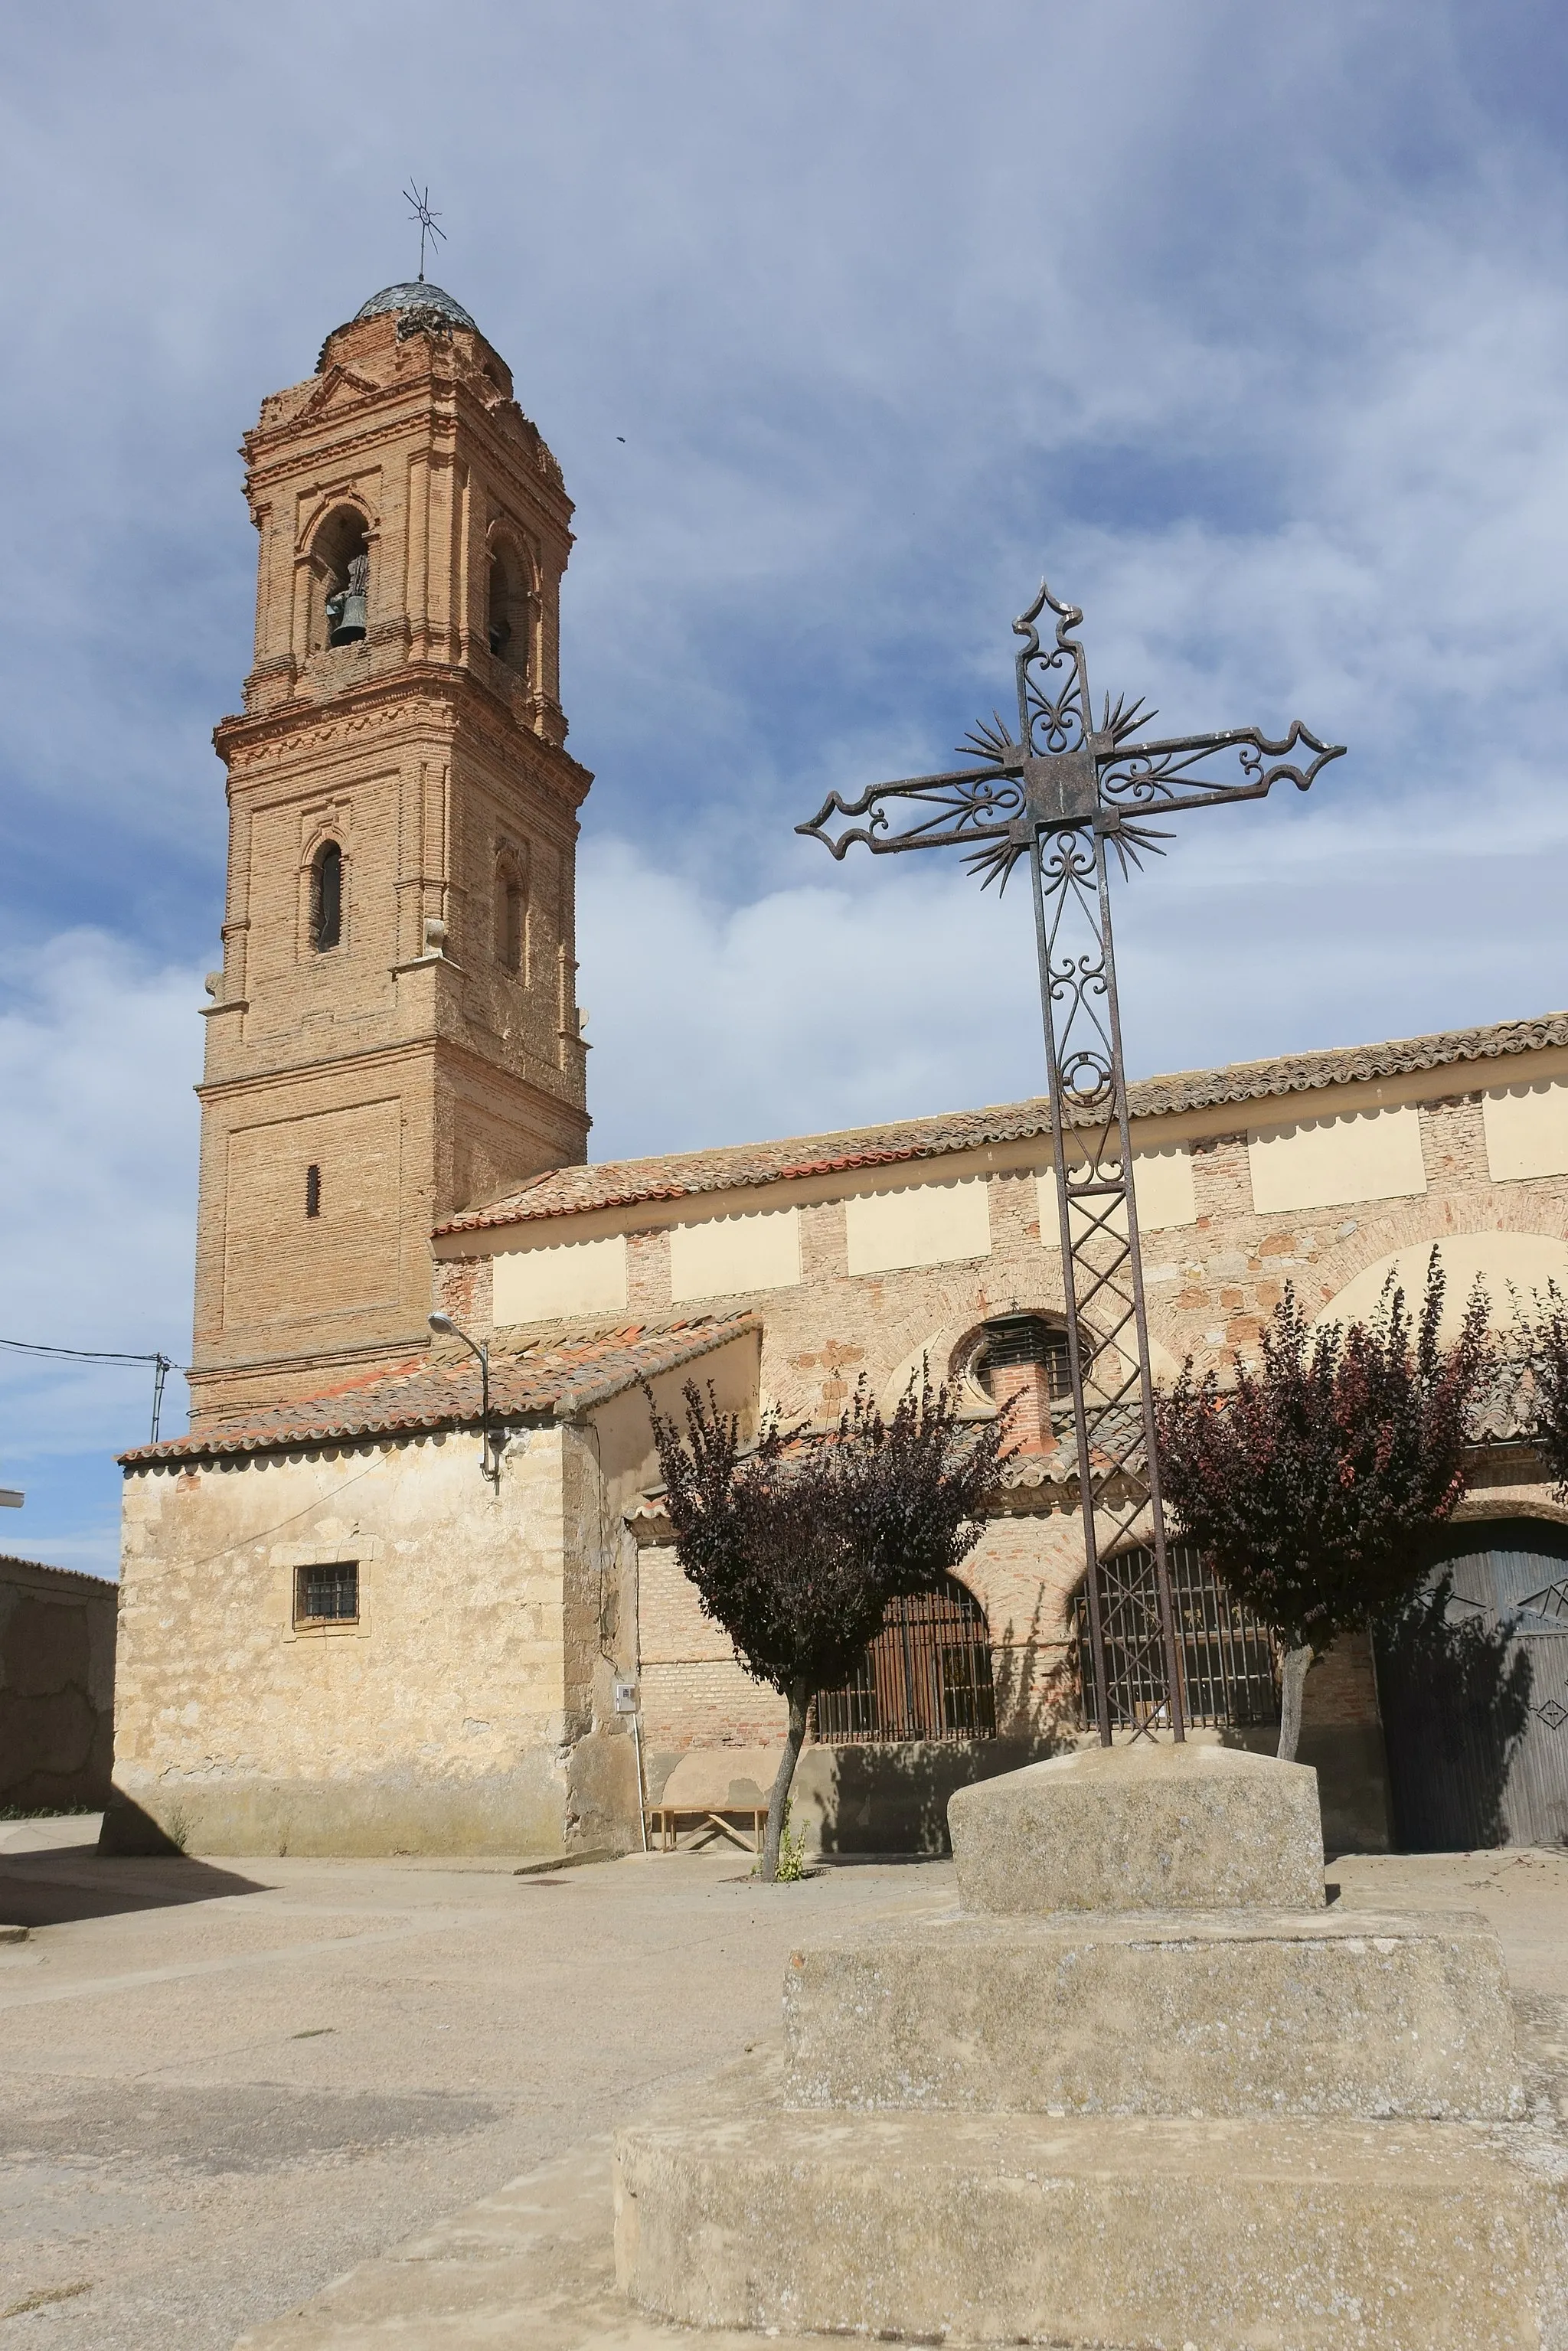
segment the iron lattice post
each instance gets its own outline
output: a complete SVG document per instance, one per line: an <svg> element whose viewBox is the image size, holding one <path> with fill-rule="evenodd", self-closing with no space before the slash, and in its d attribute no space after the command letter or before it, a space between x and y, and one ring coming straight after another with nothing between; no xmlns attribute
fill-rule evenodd
<svg viewBox="0 0 1568 2351"><path fill-rule="evenodd" d="M1088 830L1050 833L1040 828L1030 853L1074 1426L1086 1563L1085 1588L1100 1739L1113 1743L1107 1633L1125 1657L1128 1689L1161 1691L1173 1739L1185 1738L1184 1707L1154 1437L1153 1400L1133 1160L1119 1020L1104 841ZM1151 1623L1130 1585L1108 1610L1101 1573L1102 1545L1146 1530L1154 1557L1157 1617ZM1156 1698L1134 1734L1151 1730L1163 1707Z"/></svg>
<svg viewBox="0 0 1568 2351"><path fill-rule="evenodd" d="M1043 582L1033 605L1017 622L1017 735L997 716L974 729L964 747L979 765L876 785L852 803L834 792L800 832L822 841L838 860L858 841L877 855L956 844L988 886L1028 860L1035 914L1074 1430L1086 1559L1085 1593L1101 1740L1113 1740L1109 1663L1113 1647L1124 1670L1134 1738L1163 1726L1183 1740L1185 1708L1155 1441L1154 1401L1111 917L1108 854L1114 848L1123 874L1168 836L1147 826L1147 816L1263 796L1282 778L1304 790L1344 747L1323 745L1297 721L1279 742L1254 729L1135 742L1155 713L1107 698L1095 726L1077 608L1057 602ZM1146 1538L1155 1560L1155 1611L1126 1583L1108 1605L1103 1564L1112 1547ZM1197 772L1208 760L1234 753L1240 773L1232 782ZM915 818L895 832L887 803L913 804ZM1047 608L1057 617L1053 639L1043 647L1035 623ZM1315 756L1300 765L1286 757L1302 743ZM833 817L865 820L829 835Z"/></svg>

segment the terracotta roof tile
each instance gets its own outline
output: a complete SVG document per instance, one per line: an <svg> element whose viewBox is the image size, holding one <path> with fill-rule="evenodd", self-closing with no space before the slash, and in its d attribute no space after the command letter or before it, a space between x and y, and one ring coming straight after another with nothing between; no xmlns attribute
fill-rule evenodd
<svg viewBox="0 0 1568 2351"><path fill-rule="evenodd" d="M1050 1134L1050 1102L1043 1098L855 1130L548 1171L501 1198L453 1217L437 1228L441 1234L476 1233L512 1225L761 1186L791 1178L890 1166ZM1241 1105L1345 1083L1509 1056L1547 1046L1568 1044L1568 1011L1528 1020L1155 1077L1129 1087L1130 1108L1136 1118L1225 1104Z"/></svg>
<svg viewBox="0 0 1568 2351"><path fill-rule="evenodd" d="M477 1426L481 1415L479 1366L466 1350L449 1341L430 1354L391 1372L348 1381L319 1395L257 1409L248 1416L120 1455L125 1467L287 1449L387 1435ZM544 1416L568 1419L652 1376L678 1368L737 1335L762 1328L758 1316L745 1313L695 1316L656 1324L633 1320L612 1328L549 1335L490 1355L491 1417L497 1422Z"/></svg>

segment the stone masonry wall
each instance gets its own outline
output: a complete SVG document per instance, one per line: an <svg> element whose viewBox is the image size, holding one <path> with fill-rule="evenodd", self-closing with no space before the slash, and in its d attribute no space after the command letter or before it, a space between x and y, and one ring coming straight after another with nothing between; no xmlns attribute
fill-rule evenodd
<svg viewBox="0 0 1568 2351"><path fill-rule="evenodd" d="M567 1802L566 1579L563 1558L564 1431L547 1425L511 1439L497 1495L480 1475L477 1440L467 1434L322 1449L292 1457L133 1470L126 1479L115 1780L120 1792L181 1842L219 1853L560 1850ZM355 1624L296 1625L296 1572L343 1560L359 1563L361 1615Z"/></svg>
<svg viewBox="0 0 1568 2351"><path fill-rule="evenodd" d="M0 1805L32 1809L102 1803L108 1793L112 1759L117 1591L113 1584L101 1579L10 1557L0 1557Z"/></svg>

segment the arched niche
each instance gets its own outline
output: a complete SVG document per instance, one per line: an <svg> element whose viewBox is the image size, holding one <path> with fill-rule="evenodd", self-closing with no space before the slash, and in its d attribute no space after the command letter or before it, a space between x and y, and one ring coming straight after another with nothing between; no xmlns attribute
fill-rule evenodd
<svg viewBox="0 0 1568 2351"><path fill-rule="evenodd" d="M343 501L330 508L316 526L309 541L308 568L311 586L308 636L308 650L317 652L364 642L369 627L371 525L362 507Z"/></svg>
<svg viewBox="0 0 1568 2351"><path fill-rule="evenodd" d="M1490 1229L1437 1237L1385 1255L1358 1273L1315 1317L1316 1323L1367 1319L1375 1312L1390 1273L1404 1290L1407 1307L1416 1311L1425 1290L1427 1264L1436 1245L1447 1280L1441 1336L1446 1343L1456 1337L1469 1295L1478 1276L1487 1290L1493 1326L1506 1329L1516 1318L1516 1305L1529 1313L1537 1293L1543 1293L1551 1281L1568 1293L1568 1241L1551 1236Z"/></svg>
<svg viewBox="0 0 1568 2351"><path fill-rule="evenodd" d="M530 675L534 603L533 565L520 544L508 531L493 532L488 546L486 627L487 647L492 655L526 681Z"/></svg>
<svg viewBox="0 0 1568 2351"><path fill-rule="evenodd" d="M528 958L528 886L527 856L505 844L497 854L494 874L493 914L494 951L497 961L505 971L527 979Z"/></svg>

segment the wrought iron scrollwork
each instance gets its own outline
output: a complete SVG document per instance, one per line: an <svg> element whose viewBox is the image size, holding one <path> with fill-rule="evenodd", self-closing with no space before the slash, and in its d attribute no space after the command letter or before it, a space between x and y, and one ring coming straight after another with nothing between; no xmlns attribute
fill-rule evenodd
<svg viewBox="0 0 1568 2351"><path fill-rule="evenodd" d="M1115 1636L1134 1686L1151 1694L1133 1726L1134 1736L1162 1727L1183 1737L1183 1699L1153 1428L1153 1395L1110 911L1108 852L1114 851L1123 876L1171 836L1146 818L1263 796L1285 779L1304 792L1345 747L1323 743L1297 720L1278 741L1251 727L1164 739L1141 739L1157 713L1139 700L1105 698L1095 726L1078 607L1058 601L1043 580L1032 605L1012 625L1023 643L1016 657L1017 735L997 713L971 729L958 752L975 763L956 770L877 784L852 802L833 792L800 833L821 840L837 860L856 841L878 854L957 846L984 885L1004 886L1018 863L1030 860L1033 887L1075 1429L1087 1567L1085 1593L1102 1740L1112 1740L1100 1558L1135 1538L1154 1553L1153 1602L1136 1604L1119 1590ZM1048 610L1056 624L1043 642L1038 623Z"/></svg>
<svg viewBox="0 0 1568 2351"><path fill-rule="evenodd" d="M1284 737L1275 742L1255 728L1140 743L1128 753L1102 759L1099 780L1102 795L1112 805L1166 811L1266 797L1275 783L1288 780L1305 792L1326 764L1343 755L1343 747L1324 745L1297 720ZM1240 775L1234 782L1193 770L1226 752L1234 752ZM1292 761L1285 756L1302 744L1314 755L1309 762Z"/></svg>
<svg viewBox="0 0 1568 2351"><path fill-rule="evenodd" d="M1001 764L988 769L955 771L873 786L854 801L845 801L837 791L831 793L813 820L796 828L798 832L820 840L836 860L841 860L852 844L862 843L878 855L929 847L962 845L1007 835L1024 805L1021 785ZM888 801L912 802L924 812L900 832L892 832ZM864 817L870 820L831 837L828 829L834 815L849 820Z"/></svg>

